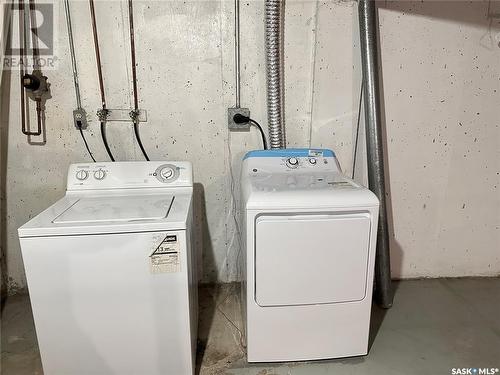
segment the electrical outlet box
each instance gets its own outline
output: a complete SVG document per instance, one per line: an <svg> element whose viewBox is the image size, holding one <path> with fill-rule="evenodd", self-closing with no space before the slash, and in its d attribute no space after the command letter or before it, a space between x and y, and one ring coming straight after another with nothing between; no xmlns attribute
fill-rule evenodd
<svg viewBox="0 0 500 375"><path fill-rule="evenodd" d="M87 116L85 110L82 108L78 108L73 111L74 124L77 129L80 129L85 130L88 126L87 120Z"/></svg>
<svg viewBox="0 0 500 375"><path fill-rule="evenodd" d="M250 129L250 123L248 122L239 124L234 122L233 118L235 114L240 114L246 117L250 117L250 112L248 108L238 108L232 107L234 108L228 108L228 124L229 130L234 131L249 131Z"/></svg>

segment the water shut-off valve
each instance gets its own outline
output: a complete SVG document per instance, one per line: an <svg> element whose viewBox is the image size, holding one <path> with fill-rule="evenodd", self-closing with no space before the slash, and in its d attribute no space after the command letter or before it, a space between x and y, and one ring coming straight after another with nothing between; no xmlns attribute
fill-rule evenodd
<svg viewBox="0 0 500 375"><path fill-rule="evenodd" d="M48 78L42 74L40 70L34 70L32 74L24 74L22 78L22 85L26 90L29 97L36 101L42 101L44 94L49 93L49 85L47 81Z"/></svg>

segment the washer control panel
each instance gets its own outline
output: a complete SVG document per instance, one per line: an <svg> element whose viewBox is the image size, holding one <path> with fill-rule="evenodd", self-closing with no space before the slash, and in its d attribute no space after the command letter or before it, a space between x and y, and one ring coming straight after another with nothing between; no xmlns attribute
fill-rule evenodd
<svg viewBox="0 0 500 375"><path fill-rule="evenodd" d="M166 187L192 187L192 167L190 162L107 162L105 163L83 164L74 164L70 166L68 173L67 190L98 189L139 188Z"/></svg>
<svg viewBox="0 0 500 375"><path fill-rule="evenodd" d="M83 165L75 169L74 173L74 177L80 184L87 183L92 183L92 181L99 181L104 179L107 175L108 169L103 165L98 166L94 167L93 165ZM68 180L71 180L71 176L68 176Z"/></svg>

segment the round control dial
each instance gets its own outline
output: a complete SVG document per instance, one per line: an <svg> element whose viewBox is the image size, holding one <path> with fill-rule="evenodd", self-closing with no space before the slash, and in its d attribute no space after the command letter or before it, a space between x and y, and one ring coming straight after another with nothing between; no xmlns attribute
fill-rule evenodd
<svg viewBox="0 0 500 375"><path fill-rule="evenodd" d="M169 164L165 164L160 166L156 169L155 174L157 178L160 182L169 183L175 181L179 176L179 171L177 167L173 165Z"/></svg>
<svg viewBox="0 0 500 375"><path fill-rule="evenodd" d="M291 157L287 159L287 165L292 168L296 168L299 164L299 160L295 157Z"/></svg>
<svg viewBox="0 0 500 375"><path fill-rule="evenodd" d="M103 169L99 169L94 172L94 178L98 180L101 180L105 178L106 177L106 173Z"/></svg>
<svg viewBox="0 0 500 375"><path fill-rule="evenodd" d="M88 172L85 170L80 170L76 172L76 178L81 181L86 180L88 177Z"/></svg>
<svg viewBox="0 0 500 375"><path fill-rule="evenodd" d="M160 174L161 178L166 179L171 179L175 172L172 168L168 167L164 167L164 168L160 170Z"/></svg>
<svg viewBox="0 0 500 375"><path fill-rule="evenodd" d="M316 165L317 163L317 159L313 157L309 158L309 163L312 165Z"/></svg>

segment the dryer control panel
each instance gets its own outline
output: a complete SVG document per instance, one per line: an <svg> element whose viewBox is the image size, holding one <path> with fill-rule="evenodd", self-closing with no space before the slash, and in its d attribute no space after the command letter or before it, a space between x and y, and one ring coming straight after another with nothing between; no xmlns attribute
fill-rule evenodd
<svg viewBox="0 0 500 375"><path fill-rule="evenodd" d="M192 172L192 167L190 162L166 161L150 161L148 162L113 162L72 164L69 168L67 182L67 190L119 189L124 188L141 188L192 187L193 183Z"/></svg>
<svg viewBox="0 0 500 375"><path fill-rule="evenodd" d="M242 172L242 180L248 180L255 190L260 191L311 190L338 188L359 188L359 186L345 178L342 174L336 157L333 151L325 149L279 149L273 150L252 151L245 155Z"/></svg>
<svg viewBox="0 0 500 375"><path fill-rule="evenodd" d="M248 170L242 171L250 176L260 172L267 173L305 174L314 173L341 172L337 160L333 151L325 149L279 149L275 150L266 150L252 151L246 154L245 159Z"/></svg>

